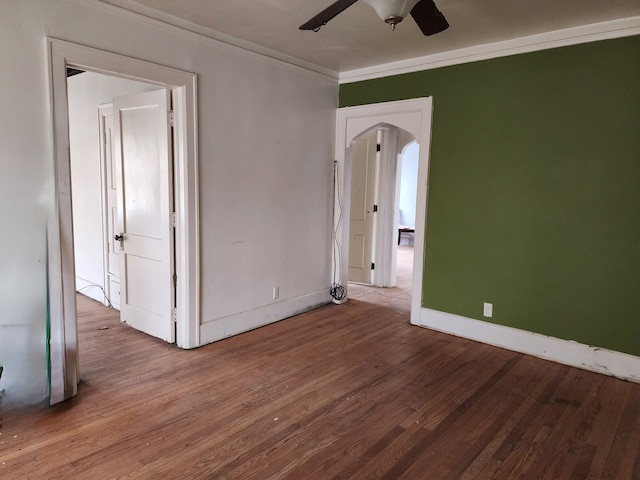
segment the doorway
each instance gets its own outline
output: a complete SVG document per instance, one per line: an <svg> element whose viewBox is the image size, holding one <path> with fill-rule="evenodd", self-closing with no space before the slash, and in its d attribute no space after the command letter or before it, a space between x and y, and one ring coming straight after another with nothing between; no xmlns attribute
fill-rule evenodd
<svg viewBox="0 0 640 480"><path fill-rule="evenodd" d="M388 303L391 299L398 307L404 302L408 306L411 302L414 239L419 145L410 134L390 125L381 125L354 138L351 149L351 158L349 226L349 290L354 298L367 298L374 303Z"/></svg>
<svg viewBox="0 0 640 480"><path fill-rule="evenodd" d="M199 298L197 212L198 202L196 168L197 137L196 132L196 78L194 74L119 55L49 38L48 42L49 52L53 132L56 203L54 216L59 222L48 227L48 270L50 325L50 403L54 404L76 395L79 378L76 312L75 305L75 272L73 238L73 217L71 197L71 167L69 155L69 126L66 81L67 68L100 73L150 84L167 91L173 101L174 123L173 147L175 161L172 173L175 184L175 229L176 343L181 348L196 348L199 344Z"/></svg>
<svg viewBox="0 0 640 480"><path fill-rule="evenodd" d="M173 320L175 293L173 284L174 258L172 221L173 201L171 136L172 131L167 113L171 108L167 90L152 85L93 72L75 72L67 80L69 121L74 251L77 290L121 311L121 322L170 343L175 343L175 327Z"/></svg>
<svg viewBox="0 0 640 480"><path fill-rule="evenodd" d="M417 189L417 176L419 146L410 134L390 125L376 127L355 138L350 149L351 168L349 176L350 192L348 217L349 231L349 246L348 277L350 282L383 287L396 287L397 256L400 243L413 245ZM400 248L407 253L412 257L412 249Z"/></svg>
<svg viewBox="0 0 640 480"><path fill-rule="evenodd" d="M119 310L119 248L113 237L117 234L117 181L114 154L113 97L128 94L134 94L158 89L152 85L93 72L74 70L67 79L70 155L75 273L76 290L88 297Z"/></svg>
<svg viewBox="0 0 640 480"><path fill-rule="evenodd" d="M430 147L432 108L432 97L419 99L343 108L338 110L337 127L336 162L338 172L345 172L337 177L335 204L336 211L350 212L353 141L370 129L383 128L395 136L396 154L400 145L406 145L414 138L419 145L417 190L416 195L416 211L410 317L412 324L420 325L426 211L427 207L428 162ZM334 277L346 290L346 295L339 299L334 299L334 303L342 303L348 300L349 225L338 215L334 221L336 247L334 251ZM394 236L387 234L397 228L399 220L397 212L391 211L378 224L388 224L378 228L379 235L376 240L376 248L382 251L391 251L392 246L384 246L396 241ZM395 175L383 174L381 178L397 180ZM390 204L395 209L396 202L385 202L388 210ZM390 161L386 164L395 168L396 164ZM393 265L382 265L390 271Z"/></svg>

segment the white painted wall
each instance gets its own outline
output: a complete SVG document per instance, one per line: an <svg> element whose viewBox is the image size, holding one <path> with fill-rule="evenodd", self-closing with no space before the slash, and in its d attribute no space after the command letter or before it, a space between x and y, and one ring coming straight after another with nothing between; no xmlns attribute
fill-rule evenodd
<svg viewBox="0 0 640 480"><path fill-rule="evenodd" d="M46 226L54 223L53 161L46 44L46 36L58 38L193 72L198 75L199 117L199 139L200 223L203 332L207 323L224 321L242 329L289 316L329 298L332 168L338 87L335 80L155 22L92 0L3 0L0 18L0 54L1 58L0 101L5 113L0 120L0 197L4 206L0 219L4 235L0 235L0 302L4 309L0 321L0 362L6 367L0 385L6 391L5 402L22 404L44 401L46 394L45 334L47 317ZM273 285L280 285L280 299L271 299Z"/></svg>
<svg viewBox="0 0 640 480"><path fill-rule="evenodd" d="M114 96L130 94L156 89L157 87L138 82L92 72L86 72L68 78L69 130L72 183L74 243L76 278L76 290L98 301L104 302L103 292L99 287L104 288L105 269L103 253L105 240L105 234L103 230L102 177L100 159L98 106L111 102Z"/></svg>
<svg viewBox="0 0 640 480"><path fill-rule="evenodd" d="M419 146L415 141L403 151L402 159L399 208L401 212L400 224L407 226L415 227L416 206L417 192L418 164Z"/></svg>

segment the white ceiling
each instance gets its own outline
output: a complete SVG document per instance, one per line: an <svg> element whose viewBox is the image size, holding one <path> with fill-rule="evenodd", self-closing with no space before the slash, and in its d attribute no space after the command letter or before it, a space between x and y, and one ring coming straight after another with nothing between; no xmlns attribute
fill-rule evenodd
<svg viewBox="0 0 640 480"><path fill-rule="evenodd" d="M619 19L640 16L640 0L434 0L451 25L448 30L430 37L423 36L410 16L393 31L378 17L373 9L363 2L357 2L332 20L317 33L298 30L299 26L332 3L334 0L103 0L103 1L216 37L217 32L249 42L334 72L342 72L469 47L579 26Z"/></svg>

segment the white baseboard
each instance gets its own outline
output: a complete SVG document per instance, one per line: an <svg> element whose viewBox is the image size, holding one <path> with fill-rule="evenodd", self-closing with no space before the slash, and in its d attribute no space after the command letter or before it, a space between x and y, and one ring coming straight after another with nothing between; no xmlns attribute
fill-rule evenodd
<svg viewBox="0 0 640 480"><path fill-rule="evenodd" d="M276 322L332 302L328 287L327 289L273 303L268 305L205 322L200 327L200 345L204 345L272 323Z"/></svg>
<svg viewBox="0 0 640 480"><path fill-rule="evenodd" d="M635 382L640 383L640 357L598 347L591 346L568 340L564 340L510 327L503 326L431 309L421 308L421 314L420 325L427 328L482 342L492 345L572 366Z"/></svg>

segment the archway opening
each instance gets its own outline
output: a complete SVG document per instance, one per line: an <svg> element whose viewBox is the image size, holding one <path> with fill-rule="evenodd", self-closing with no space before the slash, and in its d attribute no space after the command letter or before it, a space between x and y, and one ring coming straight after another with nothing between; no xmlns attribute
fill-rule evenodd
<svg viewBox="0 0 640 480"><path fill-rule="evenodd" d="M351 209L353 162L354 141L373 130L381 130L392 139L386 143L394 148L387 148L387 156L381 151L382 158L387 157L386 172L379 177L394 184L389 188L381 188L378 193L394 200L385 201L383 207L381 197L376 213L379 213L375 251L387 253L387 257L373 254L381 264L375 266L377 280L372 276L374 284L385 286L382 281L390 281L395 258L388 254L397 243L397 227L399 223L399 215L395 196L397 179L396 175L398 154L415 139L419 146L414 238L414 247L410 313L411 323L418 324L420 318L427 191L428 158L431 128L432 98L419 99L343 108L338 111L336 158L336 188L335 205L338 213L335 217L334 280L345 292L341 298L334 297L334 303L343 303L349 298L349 258L350 254L349 235L350 226L345 218ZM395 173L391 176L389 170Z"/></svg>

